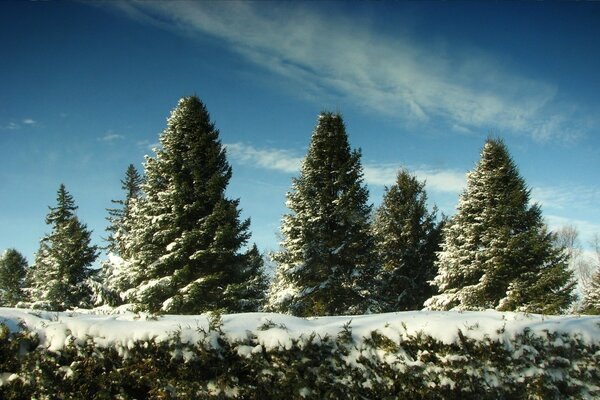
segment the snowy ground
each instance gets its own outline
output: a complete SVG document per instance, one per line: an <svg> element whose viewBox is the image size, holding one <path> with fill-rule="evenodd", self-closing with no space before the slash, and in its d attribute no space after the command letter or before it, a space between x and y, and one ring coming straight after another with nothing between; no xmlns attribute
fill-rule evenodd
<svg viewBox="0 0 600 400"><path fill-rule="evenodd" d="M255 334L259 343L267 350L275 348L291 348L293 339L314 333L322 337L326 335L334 337L343 330L344 325L350 325L355 342L359 342L376 330L399 344L403 338L421 332L448 344L459 340L458 330L465 336L478 340L486 336L507 342L528 328L532 334L544 335L546 331L570 334L589 344L600 344L600 316L547 316L489 311L479 312L443 312L419 311L356 316L321 317L304 319L285 315L266 313L255 313L223 315L221 329L231 341L243 340ZM131 348L134 342L152 339L156 341L168 340L178 331L182 342L195 343L206 337L210 322L215 319L209 315L185 316L166 315L157 317L131 313L108 315L93 314L88 311L70 312L51 312L6 308L0 308L0 321L13 330L19 330L22 325L39 335L40 345L52 350L59 350L72 340L84 341L92 337L97 347L112 346L122 349Z"/></svg>

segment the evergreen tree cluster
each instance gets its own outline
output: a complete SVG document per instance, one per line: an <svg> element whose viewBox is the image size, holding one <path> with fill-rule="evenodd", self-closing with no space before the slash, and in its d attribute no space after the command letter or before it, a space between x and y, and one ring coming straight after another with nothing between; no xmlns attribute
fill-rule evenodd
<svg viewBox="0 0 600 400"><path fill-rule="evenodd" d="M271 256L277 267L273 282L269 285L262 256L255 245L250 244L250 221L241 219L238 199L229 199L225 193L232 175L223 144L204 104L195 96L182 98L171 113L154 157L146 156L142 175L130 164L121 183L125 196L108 209L107 259L103 261L101 271L90 269L99 252L91 243L89 229L76 217L74 200L62 184L59 188L56 207L51 207L46 220L52 231L42 239L34 264L28 269L24 258L11 249L0 258L0 299L8 306L25 300L39 307L62 309L105 304L158 313L196 314L209 311L236 312L267 310L303 316L350 314L412 310L489 309L551 313L562 313L572 301L574 283L567 257L544 224L540 207L530 203L530 192L502 140L487 139L478 164L467 176L467 187L460 199L456 216L438 218L436 207L428 208L425 184L406 170L399 170L395 184L386 188L381 206L374 210L363 177L360 150L351 149L341 114L321 112L299 175L293 179L281 225L282 240L280 249ZM586 300L588 310L598 309L598 276Z"/></svg>

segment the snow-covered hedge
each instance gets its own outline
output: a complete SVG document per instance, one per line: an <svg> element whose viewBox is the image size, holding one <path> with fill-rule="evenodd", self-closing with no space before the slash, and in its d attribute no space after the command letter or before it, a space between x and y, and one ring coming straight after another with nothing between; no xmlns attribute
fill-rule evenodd
<svg viewBox="0 0 600 400"><path fill-rule="evenodd" d="M554 317L492 312L410 312L362 316L304 319L276 314L203 315L199 316L96 315L83 313L55 313L0 308L0 399L38 398L109 399L176 398L313 399L458 398L496 399L501 398L599 398L600 391L600 318L580 316Z"/></svg>

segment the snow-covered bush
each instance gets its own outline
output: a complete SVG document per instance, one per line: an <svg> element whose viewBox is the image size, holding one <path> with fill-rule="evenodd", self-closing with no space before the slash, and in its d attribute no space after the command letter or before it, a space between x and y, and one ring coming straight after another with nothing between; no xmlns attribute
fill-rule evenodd
<svg viewBox="0 0 600 400"><path fill-rule="evenodd" d="M600 395L600 317L547 317L495 312L467 313L414 312L363 316L304 319L276 314L253 314L150 317L144 314L112 315L84 315L0 309L0 388L0 399L41 398L100 399L166 398L323 399L354 398L468 399L529 398L533 399L596 398Z"/></svg>

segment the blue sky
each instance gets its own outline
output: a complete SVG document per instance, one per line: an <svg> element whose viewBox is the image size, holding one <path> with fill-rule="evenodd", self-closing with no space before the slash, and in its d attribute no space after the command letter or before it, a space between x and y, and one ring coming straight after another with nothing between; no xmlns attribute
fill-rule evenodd
<svg viewBox="0 0 600 400"><path fill-rule="evenodd" d="M491 134L504 139L551 228L570 223L579 229L583 244L600 230L600 114L600 3L352 2L53 2L0 2L0 159L0 248L16 247L32 262L40 238L50 230L43 222L49 206L54 204L59 183L64 183L79 207L78 215L93 230L95 243L102 245L107 207L122 195L119 182L131 162L141 170L143 158L157 142L171 109L183 95L197 94L207 106L225 144L234 175L227 193L240 201L244 216L252 218L253 239L261 250L276 250L280 218L285 211L285 194L306 150L320 110L341 111L352 146L362 149L365 177L375 206L381 201L384 185L392 185L397 169L404 166L426 181L430 202L451 216L465 183L465 174L476 164L483 142Z"/></svg>

